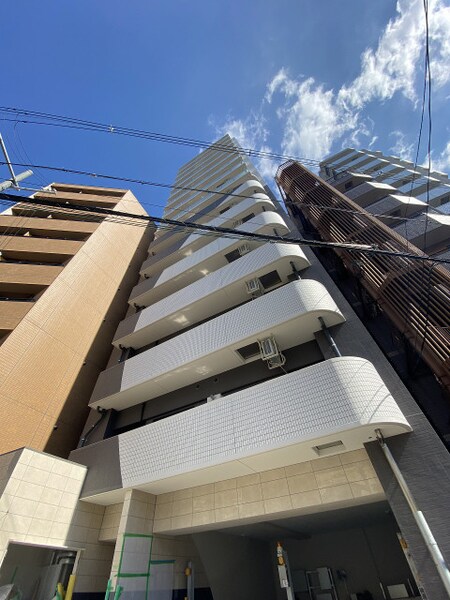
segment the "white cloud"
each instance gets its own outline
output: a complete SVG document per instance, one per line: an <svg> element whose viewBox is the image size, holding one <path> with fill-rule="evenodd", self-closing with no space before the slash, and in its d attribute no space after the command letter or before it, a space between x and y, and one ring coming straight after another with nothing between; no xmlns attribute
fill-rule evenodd
<svg viewBox="0 0 450 600"><path fill-rule="evenodd" d="M434 169L446 173L450 173L450 141L449 141L437 159L432 160L432 169Z"/></svg>
<svg viewBox="0 0 450 600"><path fill-rule="evenodd" d="M398 130L391 132L390 136L396 139L392 147L388 148L393 154L393 155L405 160L413 161L415 157L414 155L415 149L415 143L407 143L406 137L404 133Z"/></svg>
<svg viewBox="0 0 450 600"><path fill-rule="evenodd" d="M422 4L422 0L399 0L396 7L397 15L395 19L390 20L380 38L376 49L366 49L361 58L361 73L347 86L343 86L339 92L339 101L347 106L360 109L373 100L388 100L397 92L401 92L412 101L416 101L415 84L417 64L422 49L425 28Z"/></svg>
<svg viewBox="0 0 450 600"><path fill-rule="evenodd" d="M282 92L286 103L278 109L277 116L284 122L284 130L282 144L282 152L286 155L319 159L323 157L329 150L334 139L354 127L355 123L354 116L348 111L344 110L336 104L335 96L333 90L326 90L321 86L316 84L313 77L301 82L290 79L285 72L281 78L278 73L268 86L272 97L275 92Z"/></svg>
<svg viewBox="0 0 450 600"><path fill-rule="evenodd" d="M209 119L209 124L214 127L216 135L221 136L227 133L236 139L243 148L259 150L257 151L271 153L274 151L265 143L268 137L268 131L266 127L266 121L261 112L251 112L251 114L244 120L229 116L224 123L218 125L213 117ZM268 183L272 183L274 177L280 161L267 157L251 158L262 176Z"/></svg>
<svg viewBox="0 0 450 600"><path fill-rule="evenodd" d="M328 89L313 78L293 77L285 67L281 68L267 84L263 100L257 114L253 113L246 119L227 119L220 132L228 130L245 146L258 148L268 145L269 134L264 116L271 110L282 126L281 152L290 156L320 160L330 153L332 146L339 140L343 146L373 146L378 137L374 133L374 121L362 113L372 102L387 102L397 94L401 94L416 106L420 100L423 77L423 58L425 35L425 23L422 0L397 0L396 15L389 21L381 35L375 48L368 48L361 54L361 68L357 77L336 90ZM429 0L430 45L432 62L433 90L437 89L450 81L450 7L444 5L444 0ZM401 132L393 132L395 139L392 151L404 157L412 157L414 144L408 143ZM273 166L270 162L261 169L266 172L273 171Z"/></svg>
<svg viewBox="0 0 450 600"><path fill-rule="evenodd" d="M434 89L442 87L450 81L450 6L444 6L442 2L439 1L431 3L432 8L430 19L430 43L431 71Z"/></svg>

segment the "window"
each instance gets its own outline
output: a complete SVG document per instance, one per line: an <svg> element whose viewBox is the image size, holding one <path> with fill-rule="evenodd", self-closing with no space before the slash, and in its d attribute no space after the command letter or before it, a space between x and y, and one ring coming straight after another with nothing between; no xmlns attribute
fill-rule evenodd
<svg viewBox="0 0 450 600"><path fill-rule="evenodd" d="M241 223L244 223L248 221L252 218L256 216L255 215L254 213L250 213L250 214L246 216L241 219Z"/></svg>
<svg viewBox="0 0 450 600"><path fill-rule="evenodd" d="M247 360L256 356L260 356L260 350L258 342L255 342L248 345L238 349L236 351L243 360Z"/></svg>
<svg viewBox="0 0 450 600"><path fill-rule="evenodd" d="M225 255L226 260L230 263L240 258L241 255L238 248L226 254Z"/></svg>
<svg viewBox="0 0 450 600"><path fill-rule="evenodd" d="M267 289L281 283L281 279L277 271L275 270L259 277L259 280L264 288Z"/></svg>

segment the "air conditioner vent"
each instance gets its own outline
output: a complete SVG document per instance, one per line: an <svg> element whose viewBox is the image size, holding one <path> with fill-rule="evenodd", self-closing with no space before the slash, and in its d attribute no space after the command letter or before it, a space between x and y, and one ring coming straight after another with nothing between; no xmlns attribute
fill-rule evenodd
<svg viewBox="0 0 450 600"><path fill-rule="evenodd" d="M285 364L286 360L283 354L281 353L273 336L257 341L258 343L262 360L266 361L269 369L273 369L281 367Z"/></svg>
<svg viewBox="0 0 450 600"><path fill-rule="evenodd" d="M260 292L261 290L261 286L260 282L258 278L254 278L245 282L246 287L248 295L249 294L256 294Z"/></svg>
<svg viewBox="0 0 450 600"><path fill-rule="evenodd" d="M272 336L258 341L260 348L262 359L266 360L273 357L278 355L279 351L275 340Z"/></svg>
<svg viewBox="0 0 450 600"><path fill-rule="evenodd" d="M242 256L250 252L250 248L248 244L245 243L238 247L239 254Z"/></svg>

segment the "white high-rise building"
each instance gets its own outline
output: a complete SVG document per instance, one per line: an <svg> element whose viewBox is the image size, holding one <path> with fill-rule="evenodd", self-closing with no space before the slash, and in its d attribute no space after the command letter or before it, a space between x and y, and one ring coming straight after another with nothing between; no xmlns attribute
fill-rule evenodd
<svg viewBox="0 0 450 600"><path fill-rule="evenodd" d="M447 174L433 170L429 175L426 168L394 156L384 155L379 151L357 150L353 148L347 148L321 162L320 175L340 191L370 213L376 216L400 235L428 254L437 258L450 258L450 182Z"/></svg>
<svg viewBox="0 0 450 600"><path fill-rule="evenodd" d="M310 251L288 242L298 235L286 213L236 143L228 134L181 168L163 215L167 218L235 229L236 235L206 234L181 227L160 227L141 269L141 278L130 295L128 313L117 329L108 368L101 373L89 403L93 410L78 448L69 456L74 469L87 468L78 506L94 508L101 517L100 531L90 535L76 510L72 522L82 543L102 544L104 563L110 557L111 590L123 587L123 598L212 599L217 600L303 598L336 598L370 592L377 599L388 593L418 593L414 578L425 577L430 590L442 589L424 542L413 527L403 531L421 571L405 556L397 537L400 528L391 511L389 491L399 487L377 464L384 460L376 438L410 441L417 407L384 356ZM290 575L277 569L276 540L281 541L289 555ZM268 243L245 237L245 233L262 233L287 239ZM79 592L100 593L102 583L93 575L91 585L85 580Z"/></svg>

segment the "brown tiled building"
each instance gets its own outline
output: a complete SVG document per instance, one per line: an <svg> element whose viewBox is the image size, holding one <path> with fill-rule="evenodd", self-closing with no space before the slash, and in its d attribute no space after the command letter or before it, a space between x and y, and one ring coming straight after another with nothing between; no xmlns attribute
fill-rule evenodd
<svg viewBox="0 0 450 600"><path fill-rule="evenodd" d="M126 190L54 184L34 196L34 200L45 199L63 201L67 209L32 205L27 203L17 204L0 216L0 421L2 425L0 440L0 454L25 445L65 457L75 445L86 417L87 401L99 372L104 368L110 349L110 341L121 317L130 291L137 279L137 272L153 234L153 228L126 226L100 216L71 210L71 203L91 208L97 206L138 214L146 213L132 193Z"/></svg>

